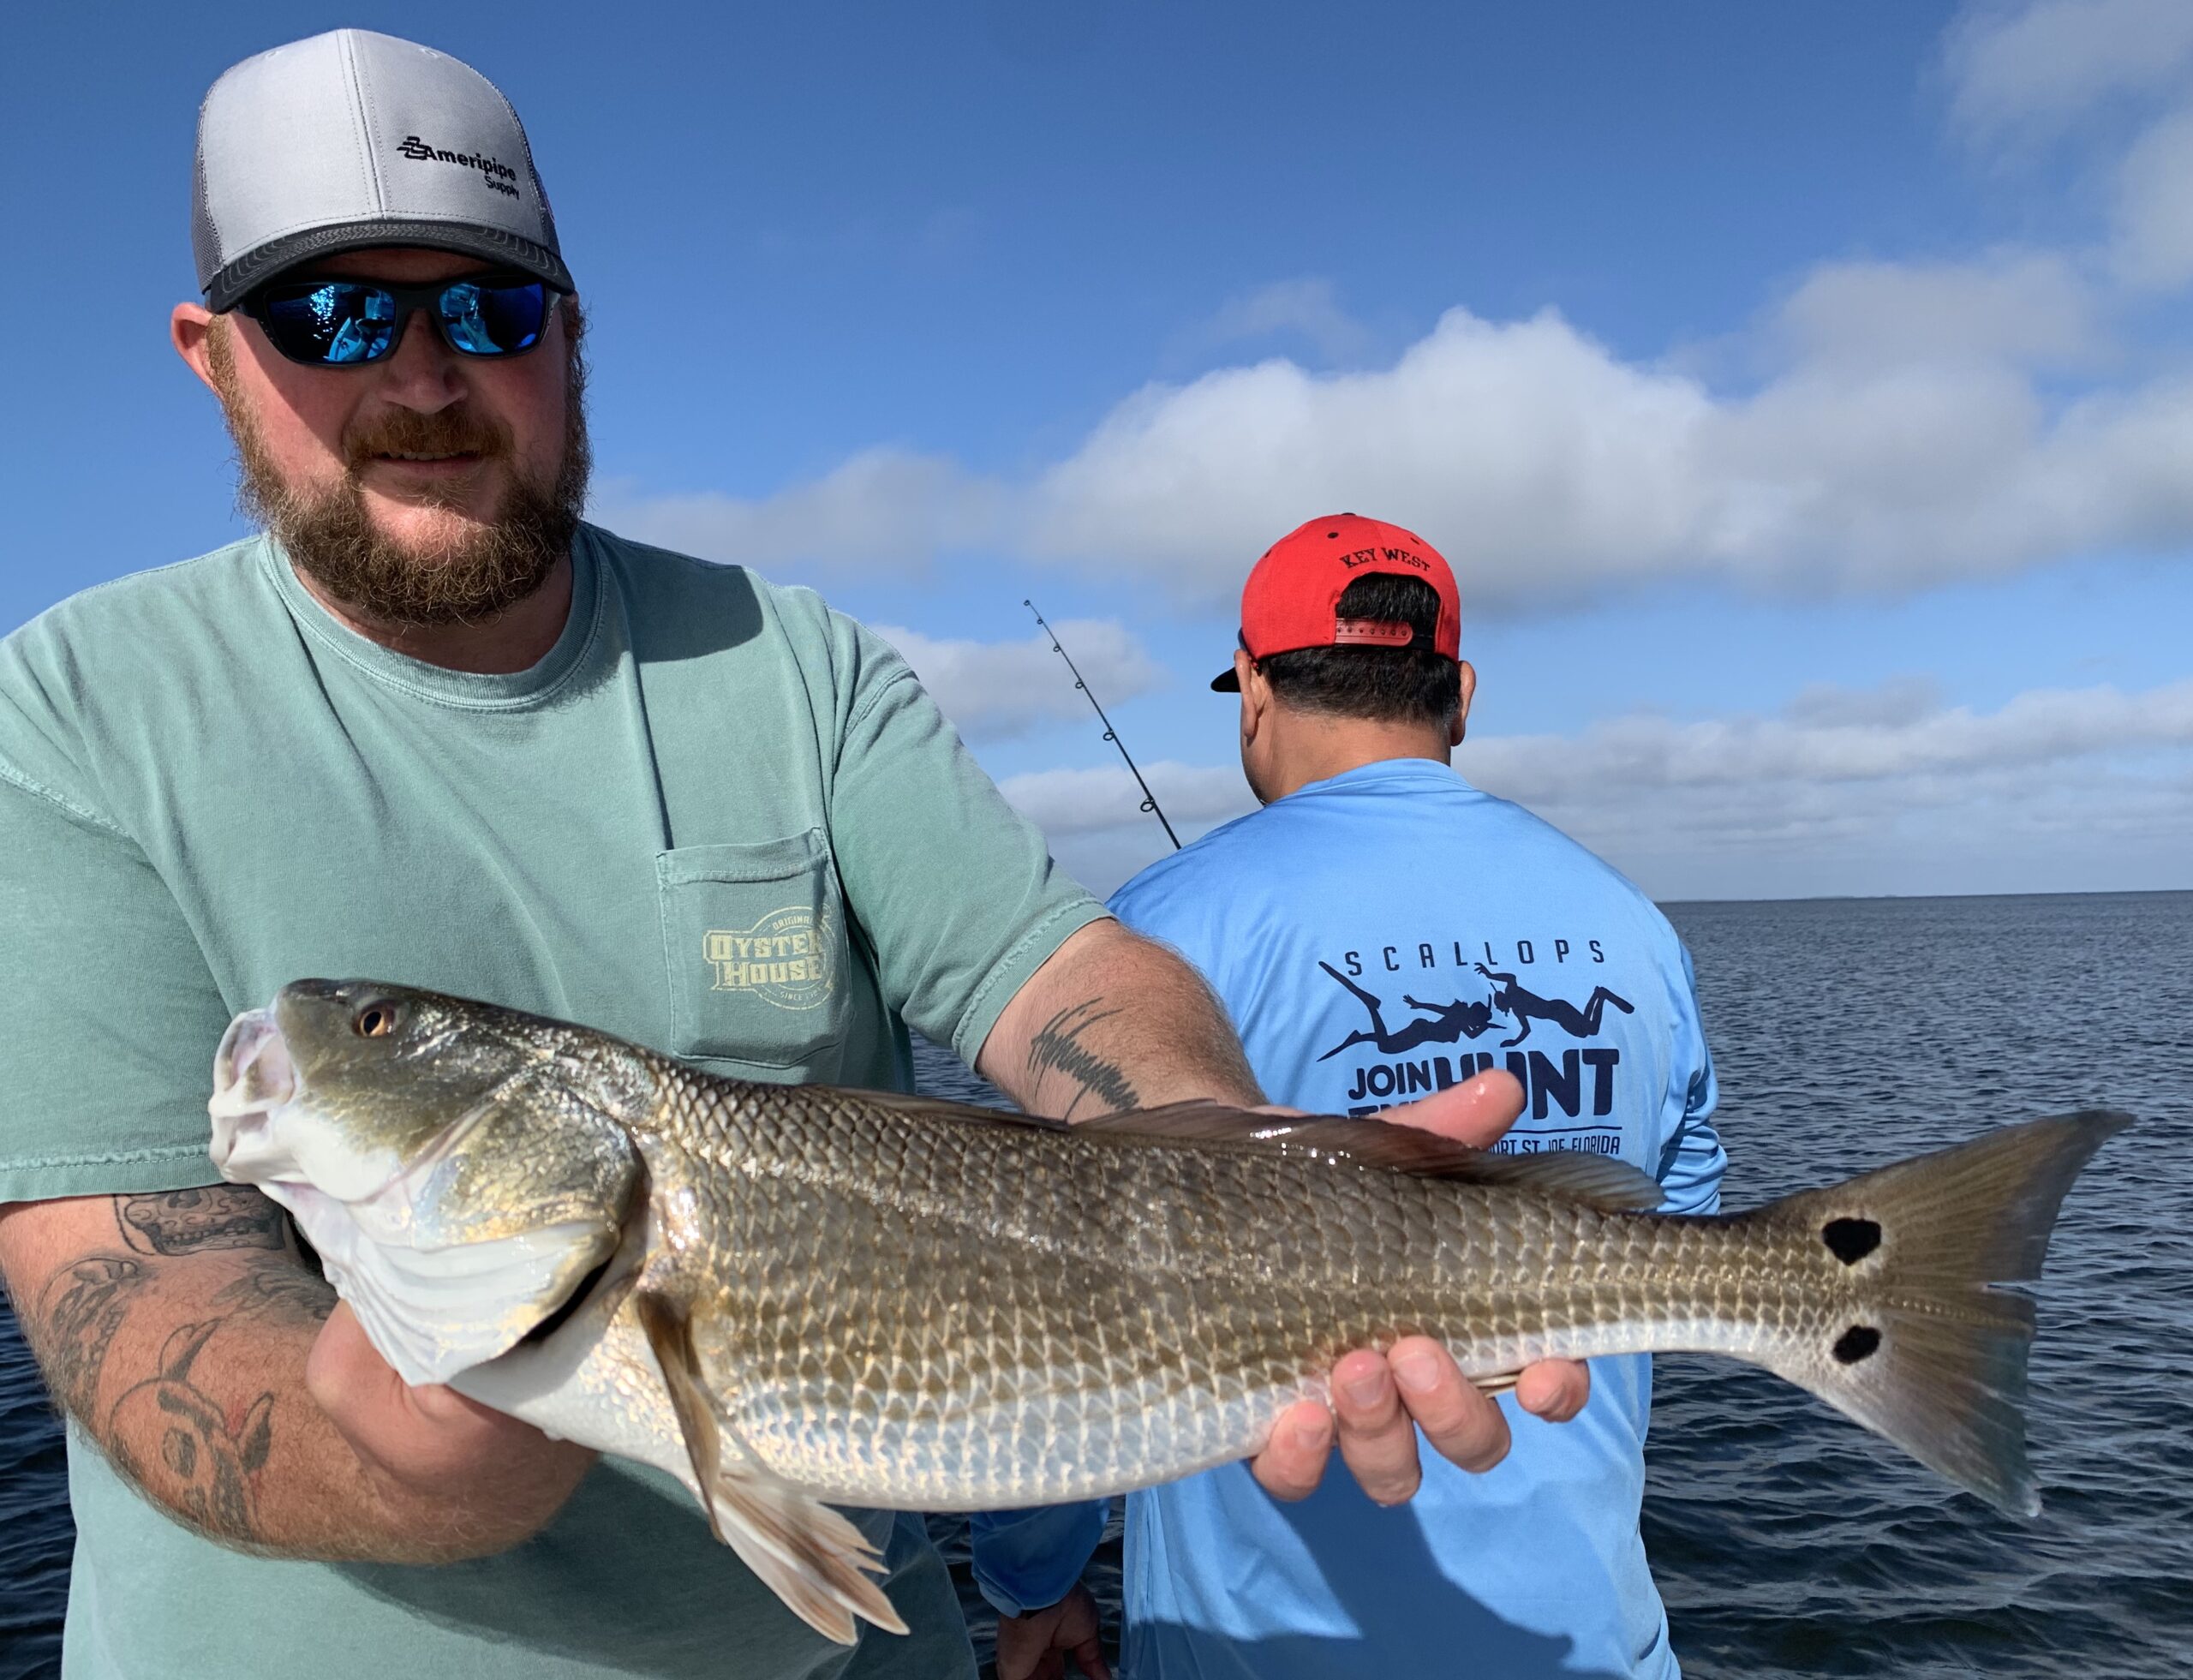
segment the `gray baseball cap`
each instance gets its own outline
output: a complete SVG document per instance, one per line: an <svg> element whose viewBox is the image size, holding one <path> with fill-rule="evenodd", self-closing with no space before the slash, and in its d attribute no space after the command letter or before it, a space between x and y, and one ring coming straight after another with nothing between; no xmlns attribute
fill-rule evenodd
<svg viewBox="0 0 2193 1680"><path fill-rule="evenodd" d="M200 108L197 137L193 240L199 284L214 311L232 308L254 286L306 260L373 246L415 245L471 255L530 273L567 292L574 289L523 129L511 105L491 82L461 61L400 38L345 28L274 49L234 65L212 86Z"/></svg>

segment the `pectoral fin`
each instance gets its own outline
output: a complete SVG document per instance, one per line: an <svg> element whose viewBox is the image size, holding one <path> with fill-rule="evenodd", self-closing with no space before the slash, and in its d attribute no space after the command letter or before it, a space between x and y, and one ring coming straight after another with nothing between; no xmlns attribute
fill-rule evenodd
<svg viewBox="0 0 2193 1680"><path fill-rule="evenodd" d="M656 1359L690 1457L692 1471L712 1532L718 1541L728 1543L709 1492L715 1484L720 1456L720 1438L713 1408L701 1386L690 1331L690 1319L682 1304L659 1292L642 1290L634 1294L635 1311Z"/></svg>
<svg viewBox="0 0 2193 1680"><path fill-rule="evenodd" d="M663 1374L713 1533L797 1614L825 1637L848 1646L856 1641L856 1615L893 1634L909 1630L869 1574L881 1571L881 1557L858 1528L841 1514L786 1482L755 1459L722 1425L701 1371L684 1305L660 1292L642 1290L634 1295L636 1313Z"/></svg>

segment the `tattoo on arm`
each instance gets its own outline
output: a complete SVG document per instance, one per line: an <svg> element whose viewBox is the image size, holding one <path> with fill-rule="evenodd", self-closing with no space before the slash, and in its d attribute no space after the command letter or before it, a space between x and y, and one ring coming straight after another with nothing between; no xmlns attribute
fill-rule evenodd
<svg viewBox="0 0 2193 1680"><path fill-rule="evenodd" d="M1059 1012L1032 1037L1025 1067L1031 1089L1039 1090L1045 1074L1055 1071L1081 1087L1060 1117L1070 1121L1085 1097L1096 1097L1109 1113L1130 1110L1140 1106L1135 1088L1118 1065L1096 1054L1080 1041L1091 1027L1121 1012L1100 1008L1102 998L1092 998Z"/></svg>
<svg viewBox="0 0 2193 1680"><path fill-rule="evenodd" d="M302 1261L281 1209L255 1191L225 1186L156 1194L112 1197L119 1235L133 1253L94 1253L67 1263L47 1279L29 1330L58 1404L94 1434L119 1470L155 1501L220 1541L249 1547L261 1543L255 1492L257 1473L267 1463L275 1430L276 1390L264 1389L247 1402L226 1406L194 1380L194 1368L207 1344L229 1324L261 1317L316 1330L337 1303L335 1291ZM102 1406L102 1380L110 1348L129 1312L168 1262L205 1253L222 1254L225 1276L188 1321L169 1330L151 1375L124 1388L111 1406Z"/></svg>
<svg viewBox="0 0 2193 1680"><path fill-rule="evenodd" d="M37 1342L56 1400L67 1413L87 1423L93 1420L101 1372L108 1349L131 1304L131 1298L146 1280L139 1261L123 1256L89 1255L66 1264L50 1279L38 1302L35 1324L24 1328L39 1331Z"/></svg>
<svg viewBox="0 0 2193 1680"><path fill-rule="evenodd" d="M338 1299L333 1288L316 1275L286 1262L281 1264L260 1263L215 1293L212 1304L239 1316L261 1312L316 1325L329 1318Z"/></svg>
<svg viewBox="0 0 2193 1680"><path fill-rule="evenodd" d="M227 1410L190 1382L191 1366L200 1351L226 1319L179 1325L164 1343L156 1376L126 1390L117 1401L107 1422L106 1444L118 1468L154 1500L182 1516L214 1537L249 1545L260 1540L253 1480L270 1456L275 1394L268 1390L236 1411Z"/></svg>
<svg viewBox="0 0 2193 1680"><path fill-rule="evenodd" d="M285 1217L281 1209L258 1191L234 1186L217 1186L153 1194L115 1197L117 1214L125 1241L138 1253L168 1257L219 1249L283 1249L285 1246Z"/></svg>

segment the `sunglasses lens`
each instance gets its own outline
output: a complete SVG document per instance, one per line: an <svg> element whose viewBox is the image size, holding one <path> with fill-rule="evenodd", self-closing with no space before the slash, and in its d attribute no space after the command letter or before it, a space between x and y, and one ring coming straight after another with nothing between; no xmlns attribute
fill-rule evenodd
<svg viewBox="0 0 2193 1680"><path fill-rule="evenodd" d="M481 283L467 281L451 284L440 294L439 315L450 344L464 354L486 356L508 355L529 349L540 339L548 308L548 290L541 282Z"/></svg>
<svg viewBox="0 0 2193 1680"><path fill-rule="evenodd" d="M394 297L379 288L362 283L328 281L305 285L274 289L264 299L260 317L267 334L284 355L299 362L344 365L373 361L385 354L392 340L397 312Z"/></svg>

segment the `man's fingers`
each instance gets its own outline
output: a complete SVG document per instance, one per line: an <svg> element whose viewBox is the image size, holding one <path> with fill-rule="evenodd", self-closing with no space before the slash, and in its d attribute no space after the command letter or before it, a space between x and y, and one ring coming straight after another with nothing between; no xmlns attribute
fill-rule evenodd
<svg viewBox="0 0 2193 1680"><path fill-rule="evenodd" d="M1275 1498L1290 1502L1305 1498L1316 1488L1325 1470L1333 1442L1333 1419L1328 1408L1315 1401L1305 1401L1288 1408L1279 1418L1266 1448L1251 1462L1251 1472L1262 1487Z"/></svg>
<svg viewBox="0 0 2193 1680"><path fill-rule="evenodd" d="M1590 1392L1589 1366L1579 1361L1551 1360L1536 1362L1520 1373L1515 1390L1517 1402L1527 1410L1548 1421L1564 1422L1573 1420L1588 1402Z"/></svg>
<svg viewBox="0 0 2193 1680"><path fill-rule="evenodd" d="M1383 1121L1415 1126L1475 1148L1487 1148L1503 1135L1521 1112L1525 1095L1520 1083L1506 1071L1490 1070L1418 1102L1383 1109L1377 1117Z"/></svg>
<svg viewBox="0 0 2193 1680"><path fill-rule="evenodd" d="M1367 1497L1382 1504L1399 1504L1413 1496L1421 1480L1416 1429L1437 1452L1466 1471L1483 1474L1500 1462L1511 1449L1511 1431L1499 1405L1464 1378L1447 1349L1431 1337L1412 1336L1398 1341L1385 1357L1365 1349L1349 1354L1335 1366L1331 1378L1332 1412L1306 1401L1282 1414L1267 1448L1250 1466L1258 1482L1276 1498L1303 1498L1318 1485L1333 1440ZM1591 1392L1588 1366L1575 1360L1537 1361L1519 1374L1515 1391L1519 1405L1547 1421L1567 1422L1583 1408Z"/></svg>
<svg viewBox="0 0 2193 1680"><path fill-rule="evenodd" d="M1431 1338L1418 1336L1397 1341L1389 1356L1406 1408L1434 1449L1462 1468L1477 1474L1490 1469L1507 1455L1511 1439L1507 1422L1497 1404L1465 1379L1447 1349Z"/></svg>
<svg viewBox="0 0 2193 1680"><path fill-rule="evenodd" d="M1112 1673L1103 1658L1101 1639L1092 1637L1073 1647L1073 1653L1085 1680L1113 1680Z"/></svg>
<svg viewBox="0 0 2193 1680"><path fill-rule="evenodd" d="M1360 1349L1344 1357L1333 1369L1332 1389L1341 1452L1366 1496L1380 1504L1395 1504L1410 1498L1421 1482L1416 1436L1386 1358Z"/></svg>

